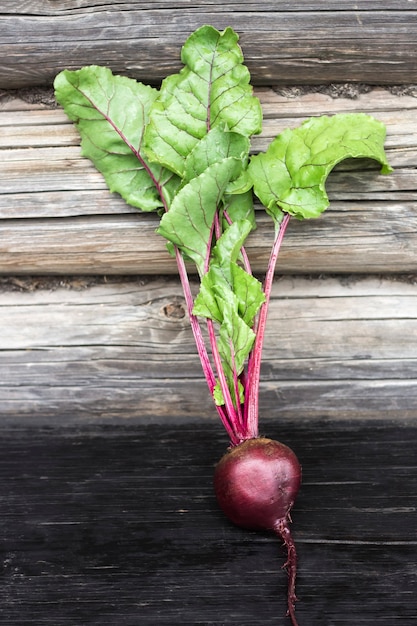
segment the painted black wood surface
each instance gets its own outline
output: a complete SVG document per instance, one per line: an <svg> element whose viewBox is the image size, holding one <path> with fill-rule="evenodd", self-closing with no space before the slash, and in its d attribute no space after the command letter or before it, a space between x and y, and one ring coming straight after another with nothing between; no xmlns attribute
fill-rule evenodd
<svg viewBox="0 0 417 626"><path fill-rule="evenodd" d="M230 525L216 507L211 482L214 464L228 444L219 424L202 422L189 425L105 425L79 428L3 426L0 444L0 542L2 569L0 588L0 624L65 626L102 625L122 626L185 625L285 625L285 578L282 549L272 535L244 531ZM417 624L417 495L416 451L417 424L395 424L387 422L316 422L268 426L268 433L292 446L303 464L304 483L293 513L293 529L299 552L298 615L300 626L409 626Z"/></svg>

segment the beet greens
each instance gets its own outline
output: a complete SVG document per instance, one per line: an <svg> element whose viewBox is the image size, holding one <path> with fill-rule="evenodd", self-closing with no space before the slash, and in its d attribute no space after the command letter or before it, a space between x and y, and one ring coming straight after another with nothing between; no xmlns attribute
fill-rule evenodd
<svg viewBox="0 0 417 626"><path fill-rule="evenodd" d="M287 130L275 138L264 153L251 155L250 137L262 131L262 112L260 102L254 95L236 33L230 27L221 32L210 26L202 26L189 37L182 48L183 70L163 80L159 90L129 78L115 75L107 68L92 65L76 71L63 70L55 79L56 98L81 134L83 155L89 158L103 175L111 191L119 193L127 203L143 211L156 211L161 217L157 232L167 240L168 251L175 256L193 333L206 380L220 418L228 434L232 448L258 437L258 402L261 359L267 314L276 261L290 217L304 219L319 216L328 206L325 184L328 174L337 163L348 157L368 157L380 162L383 174L391 171L384 153L385 128L382 123L365 114L348 114L311 118L294 130ZM257 225L253 199L254 193L270 216L275 236L263 284L253 275L245 248L246 239ZM293 497L272 526L285 539ZM200 290L194 299L185 263L192 262L200 279ZM296 624L293 607L295 595L293 590L288 606L292 623ZM295 558L293 572L290 549L287 569L295 581Z"/></svg>

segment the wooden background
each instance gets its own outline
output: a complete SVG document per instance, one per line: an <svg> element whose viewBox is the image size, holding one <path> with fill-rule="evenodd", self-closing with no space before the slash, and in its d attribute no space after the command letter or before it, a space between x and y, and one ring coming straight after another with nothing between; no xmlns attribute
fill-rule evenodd
<svg viewBox="0 0 417 626"><path fill-rule="evenodd" d="M2 563L0 616L5 624L36 626L160 626L287 626L285 598L286 573L281 569L285 557L274 535L243 530L228 523L216 506L212 486L213 463L224 452L225 438L217 424L199 421L186 425L131 425L125 422L112 427L96 425L88 428L2 428L0 443L0 496L2 504L1 546ZM298 454L304 468L304 482L293 513L293 527L299 553L299 566L297 614L300 626L414 626L416 613L415 513L417 486L415 463L417 428L387 421L314 423L300 420L286 424L269 424L269 435L284 439Z"/></svg>
<svg viewBox="0 0 417 626"><path fill-rule="evenodd" d="M156 231L157 217L128 207L117 195L109 193L100 174L80 155L79 136L61 110L53 106L47 90L41 103L32 103L9 91L0 102L0 272L3 348L0 358L0 410L8 419L55 420L71 405L71 420L180 419L214 416L183 307L183 300L175 265ZM265 114L264 132L254 140L254 151L265 149L272 137L288 126L295 126L308 116L341 111L367 111L387 124L387 156L395 171L382 177L373 162L347 161L332 172L327 186L332 206L319 220L291 222L278 265L278 278L274 290L264 360L261 401L263 418L295 418L300 414L316 417L376 418L382 415L399 420L417 417L416 365L417 309L416 303L417 217L417 135L415 128L417 97L393 94L387 87L355 92L356 97L332 97L330 90L256 88ZM252 265L261 277L266 266L273 235L269 218L265 215L247 245Z"/></svg>
<svg viewBox="0 0 417 626"><path fill-rule="evenodd" d="M215 412L203 378L185 311L180 285L173 278L135 278L90 284L81 278L67 282L67 288L52 288L47 283L39 290L1 293L2 349L0 364L0 411L4 420L18 420L28 423L62 423L65 415L65 423L112 422L125 419L144 422L177 421L215 418ZM261 392L261 420L334 419L387 419L408 420L417 418L416 350L417 322L417 286L414 280L359 276L344 280L339 277L316 279L287 277L275 282L266 339ZM23 288L35 284L16 279L14 284Z"/></svg>
<svg viewBox="0 0 417 626"><path fill-rule="evenodd" d="M395 172L383 177L371 161L346 161L335 169L327 184L331 207L320 219L291 223L282 249L269 324L263 375L262 405L265 416L295 418L301 411L312 417L417 417L416 351L417 183L417 69L415 60L417 16L415 2L290 2L244 3L139 3L79 0L59 2L3 2L0 13L0 202L0 311L3 333L0 361L0 413L7 419L49 419L69 406L74 420L146 415L161 418L214 414L195 352L174 264L156 231L156 217L128 207L117 195L109 193L100 174L80 154L78 133L54 101L51 83L58 70L100 62L119 72L154 83L180 67L180 48L189 32L207 22L221 28L231 25L237 31L264 113L264 132L253 140L253 152L265 149L273 136L313 115L364 110L387 124L387 156ZM266 267L272 236L269 220L259 208L259 228L249 240L248 250L254 270L261 276ZM199 392L189 396L190 385Z"/></svg>
<svg viewBox="0 0 417 626"><path fill-rule="evenodd" d="M285 623L285 574L279 571L284 558L272 536L245 532L228 524L215 505L211 483L214 463L227 446L226 434L219 424L201 372L175 267L155 232L156 218L136 211L107 191L103 179L80 154L79 137L53 99L52 80L60 70L95 63L153 84L180 68L180 46L192 30L205 23L236 29L264 111L264 132L252 142L255 151L264 149L274 135L312 115L352 111L368 111L387 125L387 156L395 171L384 178L370 161L344 162L329 177L330 209L317 221L291 223L282 251L273 290L263 363L261 391L261 432L292 445L302 464L305 479L292 516L300 560L298 617L302 626L415 626L417 612L415 447L417 415L417 70L417 9L415 0L336 2L167 2L132 2L108 0L0 0L0 498L3 506L0 539L0 622L11 625L126 626L165 624L260 626ZM261 278L272 237L267 217L263 217L248 246L252 265Z"/></svg>
<svg viewBox="0 0 417 626"><path fill-rule="evenodd" d="M176 263L166 252L164 240L154 233L158 222L156 215L143 213L127 206L117 195L109 193L102 177L88 160L81 158L77 131L60 109L50 109L41 104L29 104L8 93L0 103L0 273L118 274L176 274ZM389 89L377 88L353 98L334 98L327 93L279 91L264 88L255 90L261 100L264 113L264 127L261 136L253 138L253 151L265 150L272 138L286 128L296 126L309 116L351 111L364 111L383 121L387 127L387 156L395 171L390 176L380 176L377 164L361 161L344 162L331 174L327 187L332 206L320 219L291 223L282 250L278 272L294 273L311 272L413 272L417 265L417 135L416 131L417 98L411 95L396 96ZM248 249L254 269L259 272L265 271L273 235L270 218L263 216L259 228L249 240Z"/></svg>
<svg viewBox="0 0 417 626"><path fill-rule="evenodd" d="M223 3L156 2L142 3L81 1L2 2L0 14L0 318L3 334L0 358L0 411L10 418L51 419L71 404L73 420L179 416L213 415L186 317L181 317L182 297L175 265L155 231L156 217L128 207L117 195L109 193L100 174L81 156L77 132L53 100L52 79L62 69L100 62L138 79L155 83L180 67L180 47L189 33L203 23L236 28L264 113L264 132L253 140L253 151L264 150L273 136L312 115L364 110L387 124L386 148L394 173L383 177L371 161L348 161L338 166L327 181L331 207L319 220L291 223L281 252L275 286L264 363L262 405L265 416L294 418L300 411L310 416L415 418L417 414L416 369L417 166L416 7L414 2L358 2L349 6L330 1L324 8L311 2ZM253 267L260 277L266 267L272 236L270 219L260 213L259 228L249 239L248 250ZM190 384L199 394L189 394Z"/></svg>
<svg viewBox="0 0 417 626"><path fill-rule="evenodd" d="M358 81L376 84L406 84L415 81L415 53L417 42L416 2L407 0L385 1L357 0L353 3L297 1L244 2L240 1L224 2L214 0L209 3L191 2L187 0L147 2L132 2L108 0L72 0L55 1L8 0L2 2L0 18L0 87L13 88L39 84L50 84L57 70L67 67L71 69L90 63L111 65L115 71L149 82L157 82L180 67L178 47L192 31L202 24L211 24L219 29L231 26L241 35L241 41L254 83L268 85L280 82L287 84Z"/></svg>

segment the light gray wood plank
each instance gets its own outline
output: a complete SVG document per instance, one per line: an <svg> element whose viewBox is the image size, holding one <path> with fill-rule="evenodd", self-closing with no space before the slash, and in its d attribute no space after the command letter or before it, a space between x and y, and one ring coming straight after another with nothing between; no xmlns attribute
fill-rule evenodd
<svg viewBox="0 0 417 626"><path fill-rule="evenodd" d="M60 412L71 412L74 420L131 418L192 417L213 418L215 414L202 374L188 321L183 309L184 301L178 279L136 279L117 280L77 289L41 289L33 291L3 291L0 295L0 322L2 329L0 360L0 416L23 415L32 418L59 419ZM261 395L262 415L275 419L290 418L384 417L406 419L417 417L417 288L416 283L391 279L361 278L346 280L333 278L308 280L304 278L287 277L275 280L265 343Z"/></svg>
<svg viewBox="0 0 417 626"><path fill-rule="evenodd" d="M166 252L164 241L154 233L158 222L154 215L140 213L125 204L117 194L110 194L102 177L87 159L81 158L78 133L60 109L49 109L38 104L27 110L27 103L12 97L4 100L0 113L0 233L0 272L12 274L49 273L72 274L145 274L176 273L175 264ZM264 131L253 143L254 152L265 149L272 137L288 126L294 126L310 115L330 114L342 111L365 111L373 114L387 124L387 155L395 170L390 176L380 176L373 163L362 161L348 161L340 165L330 176L327 187L331 203L331 209L318 220L302 223L295 222L289 227L278 267L280 272L407 272L416 270L417 230L417 136L415 125L417 98L410 96L396 96L386 89L379 88L359 95L357 99L333 98L327 94L311 92L285 95L269 89L261 88L256 90L265 112ZM261 272L266 268L272 234L268 217L261 217L258 231L250 238L248 249L254 270Z"/></svg>
<svg viewBox="0 0 417 626"><path fill-rule="evenodd" d="M152 216L126 214L116 216L34 220L8 220L0 224L0 272L7 274L167 274L177 274L174 258L169 256L161 239L155 232L157 220ZM379 206L359 202L350 204L334 204L331 210L315 222L292 222L281 250L277 269L279 273L340 272L415 272L417 265L417 217L415 204L384 203ZM260 217L258 230L249 237L246 247L254 272L265 272L272 243L272 231L269 217Z"/></svg>
<svg viewBox="0 0 417 626"><path fill-rule="evenodd" d="M378 83L408 83L415 69L414 59L417 25L415 5L406 0L399 0L394 3L361 2L347 6L332 2L323 9L308 1L273 3L233 2L190 3L183 0L179 2L140 3L128 2L118 3L72 2L59 3L43 2L3 3L0 19L0 87L11 88L50 83L57 72L66 67L70 69L93 63L110 65L118 72L127 73L146 82L156 82L180 68L180 47L190 33L202 24L211 24L220 29L231 26L239 33L246 60L256 84L289 83L308 83L357 81Z"/></svg>

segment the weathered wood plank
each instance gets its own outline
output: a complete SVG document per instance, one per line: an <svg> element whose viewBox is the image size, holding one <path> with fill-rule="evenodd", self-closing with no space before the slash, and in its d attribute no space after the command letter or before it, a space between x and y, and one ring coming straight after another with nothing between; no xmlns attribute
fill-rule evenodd
<svg viewBox="0 0 417 626"><path fill-rule="evenodd" d="M230 524L217 508L212 487L213 465L226 449L226 437L219 425L203 423L195 416L192 424L73 428L2 428L0 440L0 496L2 503L2 547L3 569L0 584L2 621L8 624L77 626L81 624L129 626L182 625L274 626L285 623L285 573L280 568L285 557L273 535L245 531ZM304 481L293 511L293 530L299 554L298 602L297 613L301 625L323 626L323 618L339 626L392 626L396 623L413 624L417 610L415 546L416 494L415 452L417 436L416 425L357 422L301 422L268 424L268 435L283 440L297 452L303 467Z"/></svg>
<svg viewBox="0 0 417 626"><path fill-rule="evenodd" d="M67 2L56 4L46 0L42 2L3 2L0 15L0 87L9 88L50 83L57 72L66 67L70 69L93 63L110 65L116 72L125 73L147 82L154 82L179 69L180 46L192 31L203 24L212 24L220 29L231 26L239 33L246 60L256 84L289 83L314 83L356 81L376 83L409 83L415 71L415 48L417 32L415 5L406 0L378 3L357 2L349 7L334 2L326 4L325 10L317 9L317 3L304 1L275 3L233 2L190 3L186 0L150 3L120 2Z"/></svg>
<svg viewBox="0 0 417 626"><path fill-rule="evenodd" d="M109 193L102 177L86 159L81 158L77 132L60 109L51 110L36 104L28 111L27 103L11 98L3 98L0 109L0 273L118 274L176 273L175 264L166 252L164 241L154 232L158 221L154 215L140 213L129 207L115 194ZM417 98L410 96L396 96L385 89L377 89L359 95L357 99L336 98L320 93L282 95L270 89L258 89L265 113L264 132L253 141L254 152L265 149L272 137L287 127L293 127L309 116L347 111L367 111L387 124L387 155L396 172L381 177L369 162L345 162L331 176L327 185L332 208L319 220L303 224L294 222L289 229L280 260L280 272L375 272L415 271L417 264L417 134L415 128ZM258 230L250 238L248 249L255 272L265 270L272 236L269 219L263 216Z"/></svg>
<svg viewBox="0 0 417 626"><path fill-rule="evenodd" d="M204 381L184 307L179 281L172 279L133 279L99 284L85 290L43 289L32 292L2 292L0 302L0 325L2 329L0 360L0 413L3 419L19 415L29 420L59 421L62 414L70 414L76 422L101 419L186 419L198 414L205 419L216 415ZM283 278L275 282L265 345L261 397L262 415L267 418L326 417L416 419L417 415L417 289L415 284L396 280L360 278L354 280Z"/></svg>
<svg viewBox="0 0 417 626"><path fill-rule="evenodd" d="M0 249L1 273L12 274L54 273L129 274L173 274L177 272L175 262L164 249L164 244L155 232L157 221L152 216L126 215L120 216L35 220L11 220L0 224ZM315 224L292 222L280 254L279 271L287 273L326 272L414 272L417 265L417 226L414 206L409 207L392 203L383 204L381 208L373 206L364 214L364 204L338 204ZM266 269L272 241L271 227L267 217L263 217L255 234L250 237L246 246L254 271L261 272Z"/></svg>

